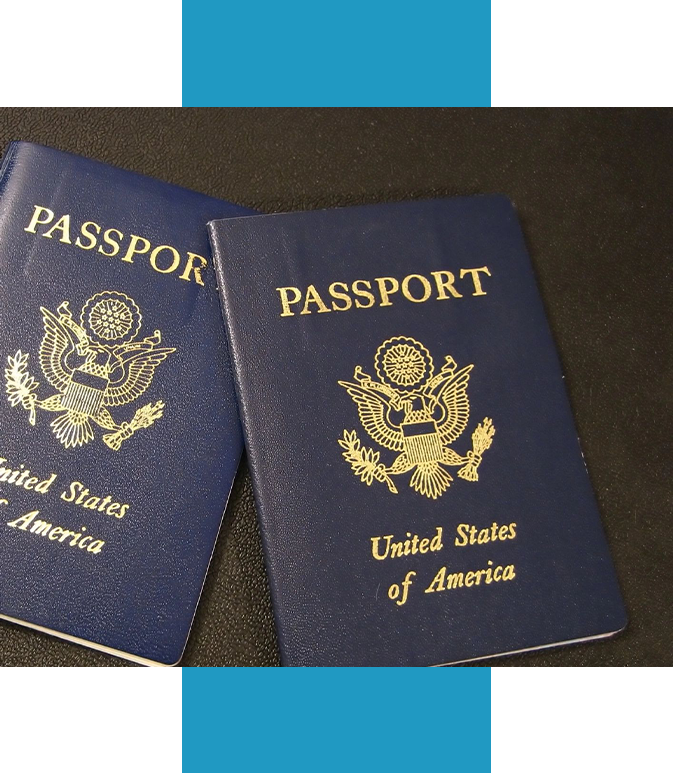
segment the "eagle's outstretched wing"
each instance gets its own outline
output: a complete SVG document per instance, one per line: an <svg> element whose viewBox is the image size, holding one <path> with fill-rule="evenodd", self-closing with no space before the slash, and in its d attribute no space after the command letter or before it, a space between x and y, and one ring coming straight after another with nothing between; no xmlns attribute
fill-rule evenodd
<svg viewBox="0 0 673 773"><path fill-rule="evenodd" d="M107 406L119 406L130 402L138 398L150 385L156 368L170 353L174 352L175 348L163 348L161 349L154 349L136 354L124 361L122 368L124 375L119 380L110 382L105 394L103 402Z"/></svg>
<svg viewBox="0 0 673 773"><path fill-rule="evenodd" d="M403 435L400 429L392 424L387 416L391 405L384 395L362 385L350 382L338 381L339 385L343 386L356 404L360 420L364 428L374 441L386 448L395 451L403 451Z"/></svg>
<svg viewBox="0 0 673 773"><path fill-rule="evenodd" d="M467 386L473 365L468 365L439 383L429 395L435 398L443 410L443 414L437 422L438 432L443 442L450 443L456 440L466 428L469 417L469 402L467 394Z"/></svg>
<svg viewBox="0 0 673 773"><path fill-rule="evenodd" d="M67 363L67 356L75 350L76 342L72 334L53 313L41 306L44 326L44 335L40 347L40 364L45 375L50 384L60 391L64 391L69 382L73 369Z"/></svg>

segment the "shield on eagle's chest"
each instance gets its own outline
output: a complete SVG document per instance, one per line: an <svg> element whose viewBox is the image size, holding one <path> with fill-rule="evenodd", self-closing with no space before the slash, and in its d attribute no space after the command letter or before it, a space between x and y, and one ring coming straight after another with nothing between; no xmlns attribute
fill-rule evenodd
<svg viewBox="0 0 673 773"><path fill-rule="evenodd" d="M99 412L103 404L103 400L109 381L106 376L92 372L84 366L73 371L70 381L61 399L61 404L67 409L94 418Z"/></svg>
<svg viewBox="0 0 673 773"><path fill-rule="evenodd" d="M404 451L410 463L416 465L429 462L438 462L442 460L443 454L443 446L434 420L427 421L405 422L400 426L404 437Z"/></svg>

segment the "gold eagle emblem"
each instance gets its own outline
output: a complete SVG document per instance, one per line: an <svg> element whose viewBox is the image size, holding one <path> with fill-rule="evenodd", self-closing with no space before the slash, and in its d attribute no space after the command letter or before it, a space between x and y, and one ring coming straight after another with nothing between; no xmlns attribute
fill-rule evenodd
<svg viewBox="0 0 673 773"><path fill-rule="evenodd" d="M467 390L472 364L459 369L453 357L447 355L439 372L435 376L433 359L424 345L414 339L400 336L388 339L377 350L374 364L378 381L366 374L360 366L355 367L353 382L339 381L356 404L360 422L370 437L382 447L399 454L389 467L380 462L380 452L362 446L355 430L345 430L338 442L344 450L342 454L356 476L369 486L375 480L386 484L391 493L399 493L391 477L413 471L409 486L424 496L435 499L444 493L453 480L446 467L459 466L458 476L467 481L477 481L482 455L491 445L495 430L491 419L485 418L472 434L473 447L463 457L449 447L467 428L470 409Z"/></svg>
<svg viewBox="0 0 673 773"><path fill-rule="evenodd" d="M102 439L110 449L116 450L139 429L148 427L163 415L164 402L149 403L137 410L130 422L116 423L108 409L130 403L142 395L150 386L157 366L176 349L159 347L161 334L159 330L141 340L136 339L141 326L142 315L135 301L123 293L106 290L88 299L81 311L79 322L74 319L67 300L60 304L55 313L41 307L44 330L39 357L43 375L58 392L43 400L38 400L36 392L39 384L27 371L29 355L20 350L13 356L9 356L5 376L7 397L12 406L21 406L28 411L30 425L36 425L36 408L60 414L51 423L53 433L66 448L82 447L94 438L92 422L109 431Z"/></svg>

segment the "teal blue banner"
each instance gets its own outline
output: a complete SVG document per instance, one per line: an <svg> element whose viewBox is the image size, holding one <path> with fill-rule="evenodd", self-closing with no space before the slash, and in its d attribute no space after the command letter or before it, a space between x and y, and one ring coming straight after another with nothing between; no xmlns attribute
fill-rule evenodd
<svg viewBox="0 0 673 773"><path fill-rule="evenodd" d="M647 1L630 8L624 4L573 1L561 4L477 2L364 3L351 0L336 4L292 3L220 3L213 0L182 0L182 105L187 106L320 106L544 106L671 105L667 12L662 4Z"/></svg>
<svg viewBox="0 0 673 773"><path fill-rule="evenodd" d="M670 755L665 754L671 710L665 707L672 683L670 669L561 669L471 668L414 669L187 669L183 669L183 772L224 771L291 771L295 773L323 773L356 771L474 773L481 771L531 773L623 771L657 771L670 769Z"/></svg>

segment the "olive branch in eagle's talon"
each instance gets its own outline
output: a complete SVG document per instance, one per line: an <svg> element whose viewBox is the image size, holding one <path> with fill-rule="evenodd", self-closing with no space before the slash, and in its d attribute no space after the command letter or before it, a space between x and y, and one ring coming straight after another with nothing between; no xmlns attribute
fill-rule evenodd
<svg viewBox="0 0 673 773"><path fill-rule="evenodd" d="M397 495L398 491L389 475L386 467L379 462L380 452L362 446L355 430L351 431L344 430L343 437L337 441L344 450L342 455L351 466L352 470L361 481L370 486L374 479L379 482L386 483L390 492Z"/></svg>
<svg viewBox="0 0 673 773"><path fill-rule="evenodd" d="M40 384L27 372L27 365L29 354L18 350L14 356L8 356L8 366L5 370L6 390L10 404L14 407L21 404L23 408L29 411L29 421L31 425L35 425L36 417L35 407L38 402L35 392Z"/></svg>

